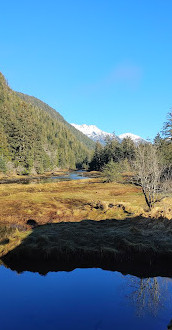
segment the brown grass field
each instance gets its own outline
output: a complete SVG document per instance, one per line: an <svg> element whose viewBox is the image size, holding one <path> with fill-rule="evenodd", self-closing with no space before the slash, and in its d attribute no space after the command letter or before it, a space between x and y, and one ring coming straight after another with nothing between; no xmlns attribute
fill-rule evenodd
<svg viewBox="0 0 172 330"><path fill-rule="evenodd" d="M150 213L148 210L142 192L140 188L130 184L118 183L104 183L102 178L97 179L90 179L62 182L22 185L24 184L0 184L0 223L5 223L26 224L27 220L32 219L36 220L38 224L41 224L64 221L79 221L85 219L97 220L114 219L123 219L127 217L131 218L137 216L142 215L146 217L152 217L156 218L162 216L171 219L172 215L172 198L168 197L161 200Z"/></svg>
<svg viewBox="0 0 172 330"><path fill-rule="evenodd" d="M80 180L63 182L31 184L26 185L22 184L0 184L0 224L15 225L20 227L7 230L2 226L0 233L0 257L4 256L11 250L16 251L17 246L26 248L27 244L27 237L33 238L34 243L27 253L35 253L33 249L39 250L38 259L42 250L45 254L55 251L60 251L60 246L62 246L63 253L68 250L67 245L63 246L63 238L61 239L60 244L56 236L56 227L50 227L44 226L37 231L27 226L27 220L33 219L40 225L64 223L71 228L70 224L72 222L77 231L74 235L77 239L82 231L77 229L76 224L85 220L97 220L95 221L90 221L90 227L80 243L76 250L81 252L83 244L87 247L83 250L88 252L91 247L92 236L91 234L93 226L97 231L98 241L92 249L100 252L99 246L103 236L104 227L106 231L106 236L103 248L103 253L117 256L121 256L121 248L125 246L124 253L134 251L146 253L148 247L152 250L151 243L155 228L154 246L155 254L159 235L161 234L163 227L168 237L172 232L171 224L172 214L172 197L164 198L156 204L151 213L147 208L141 189L139 187L125 183L107 183L103 182L103 178L92 178ZM52 238L57 240L55 250L51 243ZM163 245L166 240L161 239L161 251L163 251ZM133 245L133 239L137 241L138 237L141 237L139 242ZM117 245L113 248L113 236ZM149 234L149 239L145 241L145 235ZM121 233L121 238L119 238L118 226ZM38 241L35 247L35 234ZM168 246L171 250L171 238ZM88 247L87 241L86 235L90 242ZM99 220L107 220L107 227L105 222ZM28 230L21 230L20 226ZM112 241L109 246L108 240ZM111 225L114 221L115 227ZM118 250L119 247L119 252L111 252ZM72 251L70 253L66 255L72 255ZM108 229L109 223L111 230ZM86 256L86 252L82 252ZM120 221L115 222L115 219Z"/></svg>
<svg viewBox="0 0 172 330"><path fill-rule="evenodd" d="M172 215L172 198L165 198L160 202L156 206L151 212L148 212L142 192L140 188L130 184L118 183L103 183L103 179L88 179L64 182L49 183L24 185L22 184L0 184L0 223L5 223L26 224L27 220L32 219L36 220L38 224L52 223L64 221L79 221L85 219L97 220L114 219L120 219L129 218L141 215L147 217L152 217L156 218L162 216L171 219Z"/></svg>

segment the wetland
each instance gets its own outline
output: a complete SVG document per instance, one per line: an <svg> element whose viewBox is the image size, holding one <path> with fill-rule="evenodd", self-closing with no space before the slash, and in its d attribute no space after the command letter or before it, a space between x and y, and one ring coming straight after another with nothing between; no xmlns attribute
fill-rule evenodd
<svg viewBox="0 0 172 330"><path fill-rule="evenodd" d="M2 323L7 330L12 328L25 329L94 329L105 330L130 328L135 329L170 329L171 311L171 299L172 287L171 283L172 269L171 264L172 250L171 197L163 199L159 202L154 210L147 210L140 187L126 183L106 183L103 178L92 173L89 177L80 177L81 173L74 173L74 179L59 181L35 181L28 184L16 183L0 184L0 205L1 209L0 226L0 254L1 260L0 277L4 284L2 291L3 308L0 312ZM7 319L9 312L12 317ZM14 298L17 302L14 307Z"/></svg>

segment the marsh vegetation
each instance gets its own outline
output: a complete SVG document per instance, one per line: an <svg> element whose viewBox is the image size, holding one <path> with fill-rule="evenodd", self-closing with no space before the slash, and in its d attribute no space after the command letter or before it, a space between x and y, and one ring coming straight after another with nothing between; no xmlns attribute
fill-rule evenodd
<svg viewBox="0 0 172 330"><path fill-rule="evenodd" d="M172 228L170 219L172 215L171 205L172 197L161 199L151 211L146 204L140 187L125 182L121 183L105 182L103 177L50 183L31 184L27 185L17 184L0 185L1 224L13 225L9 232L5 234L0 243L0 256L5 258L7 263L11 260L20 260L20 266L23 260L33 263L38 262L55 262L57 267L72 269L78 267L100 267L110 269L121 266L128 269L129 265L137 265L136 273L147 265L153 267L148 271L154 271L163 260L168 273L168 264L172 249L171 242ZM21 225L16 228L16 224Z"/></svg>

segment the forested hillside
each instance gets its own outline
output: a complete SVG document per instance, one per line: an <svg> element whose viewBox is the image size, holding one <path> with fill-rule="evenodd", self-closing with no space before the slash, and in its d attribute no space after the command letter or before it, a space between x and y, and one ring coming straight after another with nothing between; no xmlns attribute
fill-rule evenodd
<svg viewBox="0 0 172 330"><path fill-rule="evenodd" d="M75 135L75 137L87 147L90 149L94 149L95 147L95 143L89 138L87 136L71 125L61 116L59 112L58 112L48 105L42 101L32 96L31 96L18 92L15 93L23 100L28 103L32 104L32 105L42 109L43 110L49 114L52 118L61 122Z"/></svg>
<svg viewBox="0 0 172 330"><path fill-rule="evenodd" d="M68 128L62 116L46 105L42 102L34 98L25 97L25 100L21 99L18 94L10 89L7 84L3 75L0 72L0 171L16 171L20 174L35 173L42 173L45 171L57 168L74 168L88 161L90 155L90 151L87 147L84 139L79 141L70 128ZM90 147L92 146L92 142L90 142ZM30 101L32 98L33 102Z"/></svg>

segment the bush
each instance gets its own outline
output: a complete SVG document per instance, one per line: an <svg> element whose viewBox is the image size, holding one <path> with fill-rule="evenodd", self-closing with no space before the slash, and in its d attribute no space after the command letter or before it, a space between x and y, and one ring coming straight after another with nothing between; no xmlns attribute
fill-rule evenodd
<svg viewBox="0 0 172 330"><path fill-rule="evenodd" d="M106 178L106 182L111 182L120 180L122 177L123 168L122 164L117 162L113 162L113 160L110 161L110 162L106 164L103 168L103 174Z"/></svg>

